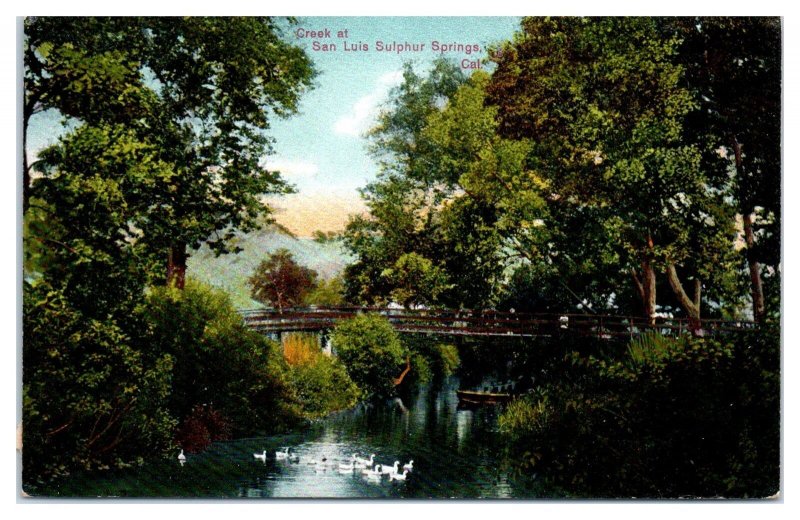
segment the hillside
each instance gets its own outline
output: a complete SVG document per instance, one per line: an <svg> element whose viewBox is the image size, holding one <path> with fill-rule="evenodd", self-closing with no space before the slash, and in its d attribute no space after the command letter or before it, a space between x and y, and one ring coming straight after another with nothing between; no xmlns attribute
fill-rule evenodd
<svg viewBox="0 0 800 520"><path fill-rule="evenodd" d="M297 262L317 271L321 278L328 279L339 274L351 259L338 242L319 243L309 238L296 238L275 227L267 228L238 236L234 243L244 250L237 254L229 254L216 257L205 245L191 253L187 267L187 276L223 289L229 293L235 306L241 309L253 308L261 306L250 298L246 281L261 260L276 249L285 248L291 252Z"/></svg>

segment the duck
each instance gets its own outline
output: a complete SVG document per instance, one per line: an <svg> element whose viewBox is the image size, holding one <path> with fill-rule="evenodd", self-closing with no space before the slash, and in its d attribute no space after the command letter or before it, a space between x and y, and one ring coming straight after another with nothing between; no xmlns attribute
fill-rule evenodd
<svg viewBox="0 0 800 520"><path fill-rule="evenodd" d="M355 469L355 465L357 458L355 454L353 454L350 461L346 463L340 463L338 468L342 471L352 471Z"/></svg>
<svg viewBox="0 0 800 520"><path fill-rule="evenodd" d="M266 450L264 450L261 454L257 453L254 453L253 456L256 460L260 460L266 462Z"/></svg>
<svg viewBox="0 0 800 520"><path fill-rule="evenodd" d="M395 473L390 474L390 480L394 480L405 481L409 472L408 470L403 470L405 471L401 474Z"/></svg>
<svg viewBox="0 0 800 520"><path fill-rule="evenodd" d="M355 462L351 460L349 463L340 463L339 466L339 471L343 473L350 472L352 472L355 468Z"/></svg>
<svg viewBox="0 0 800 520"><path fill-rule="evenodd" d="M399 461L395 461L393 466L391 467L387 465L382 465L381 472L382 474L386 475L390 475L394 473L398 473L398 468L400 463Z"/></svg>
<svg viewBox="0 0 800 520"><path fill-rule="evenodd" d="M357 468L372 467L374 463L374 460L375 454L371 454L369 459L361 459L357 457L356 456L356 460L355 464Z"/></svg>
<svg viewBox="0 0 800 520"><path fill-rule="evenodd" d="M362 469L362 474L365 475L369 475L374 472L376 472L380 473L380 470L381 466L377 465L374 471L371 467L366 467Z"/></svg>
<svg viewBox="0 0 800 520"><path fill-rule="evenodd" d="M413 464L414 462L412 458L407 464L403 465L403 470L408 470L409 472L413 471Z"/></svg>
<svg viewBox="0 0 800 520"><path fill-rule="evenodd" d="M276 451L275 454L275 458L280 460L281 459L285 459L289 458L289 452L290 448L289 447L285 447L282 451Z"/></svg>
<svg viewBox="0 0 800 520"><path fill-rule="evenodd" d="M186 460L186 456L184 455L184 451L185 450L181 449L179 454L177 457L177 459L181 465L185 464Z"/></svg>
<svg viewBox="0 0 800 520"><path fill-rule="evenodd" d="M370 479L380 480L381 476L382 478L382 473L380 469L375 469L377 470L369 470L366 474L367 478ZM380 466L377 467L380 468Z"/></svg>

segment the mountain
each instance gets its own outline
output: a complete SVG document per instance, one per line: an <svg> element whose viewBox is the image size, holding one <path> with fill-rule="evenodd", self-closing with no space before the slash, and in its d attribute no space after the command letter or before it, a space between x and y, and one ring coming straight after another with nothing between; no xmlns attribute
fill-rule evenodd
<svg viewBox="0 0 800 520"><path fill-rule="evenodd" d="M321 243L309 238L297 238L276 226L272 226L245 234L239 234L230 244L242 248L241 252L217 256L205 245L192 252L187 263L187 272L188 276L222 289L229 293L234 305L241 310L262 307L259 303L251 299L247 280L260 262L272 252L280 248L288 249L298 263L317 271L321 278L329 279L341 273L346 265L353 261L353 257L347 253L337 240Z"/></svg>

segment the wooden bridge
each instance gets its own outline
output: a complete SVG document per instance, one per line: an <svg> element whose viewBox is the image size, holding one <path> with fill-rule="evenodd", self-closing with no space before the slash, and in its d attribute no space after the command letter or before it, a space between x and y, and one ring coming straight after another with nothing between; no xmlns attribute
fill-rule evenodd
<svg viewBox="0 0 800 520"><path fill-rule="evenodd" d="M647 331L656 331L670 335L693 333L700 335L716 335L756 329L756 322L712 319L694 321L684 318L656 318L652 323L644 318L629 316L575 314L541 314L489 311L451 310L433 309L417 310L365 307L336 307L332 308L297 308L285 309L281 312L270 309L242 311L243 319L248 327L263 333L275 333L297 331L321 331L333 328L338 321L354 317L359 314L370 313L382 315L400 332L448 335L522 337L539 337L563 334L573 334L610 339L616 337L631 337Z"/></svg>

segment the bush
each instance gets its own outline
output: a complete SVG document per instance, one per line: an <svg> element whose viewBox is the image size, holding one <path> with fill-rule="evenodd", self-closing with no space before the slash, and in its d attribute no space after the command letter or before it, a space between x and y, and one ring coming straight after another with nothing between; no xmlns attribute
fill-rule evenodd
<svg viewBox="0 0 800 520"><path fill-rule="evenodd" d="M188 452L195 453L205 450L213 441L227 440L231 439L231 430L229 421L221 413L210 406L196 405L189 416L185 418L177 433L177 440L180 446Z"/></svg>
<svg viewBox="0 0 800 520"><path fill-rule="evenodd" d="M308 362L290 367L290 377L305 416L312 419L324 416L331 412L349 408L356 403L360 395L359 389L349 376L344 366L339 360L320 353Z"/></svg>
<svg viewBox="0 0 800 520"><path fill-rule="evenodd" d="M499 419L500 430L509 438L512 459L519 461L521 471L532 472L534 467L554 488L569 489L571 494L587 497L668 497L691 496L764 497L776 493L779 485L779 336L766 328L757 333L740 335L728 341L682 337L677 339L644 336L631 342L622 357L576 354L567 356L559 374L533 394L508 406Z"/></svg>
<svg viewBox="0 0 800 520"><path fill-rule="evenodd" d="M445 344L437 345L438 355L438 366L444 376L453 375L460 365L460 359L457 347L453 345Z"/></svg>
<svg viewBox="0 0 800 520"><path fill-rule="evenodd" d="M137 347L136 339L125 334L115 321L88 318L69 304L62 291L41 280L24 286L23 403L23 484L27 487L68 474L75 469L94 469L121 466L140 461L143 453L158 454L173 448L172 437L176 422L166 409L173 358L166 352L152 352Z"/></svg>
<svg viewBox="0 0 800 520"><path fill-rule="evenodd" d="M460 358L457 347L453 345L436 343L432 342L430 337L422 335L406 335L402 337L402 342L411 354L411 371L404 380L417 384L426 384L435 378L453 375L460 365Z"/></svg>
<svg viewBox="0 0 800 520"><path fill-rule="evenodd" d="M288 368L281 355L278 345L246 327L238 313L234 310L226 294L189 279L184 290L162 287L152 290L139 312L143 322L148 324L147 338L150 350L170 355L175 361L170 400L170 409L174 416L186 420L198 405L210 407L222 414L230 423L231 433L236 436L279 431L298 423L302 417L298 401L288 381Z"/></svg>
<svg viewBox="0 0 800 520"><path fill-rule="evenodd" d="M334 349L346 368L348 374L365 396L385 396L391 394L394 388L394 378L398 376L403 369L408 352L401 342L399 336L386 318L377 315L361 314L351 319L340 322L334 330L331 337Z"/></svg>

